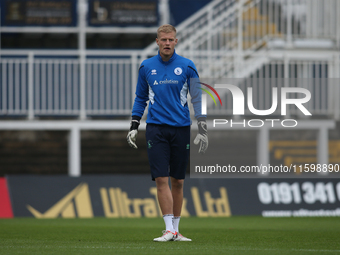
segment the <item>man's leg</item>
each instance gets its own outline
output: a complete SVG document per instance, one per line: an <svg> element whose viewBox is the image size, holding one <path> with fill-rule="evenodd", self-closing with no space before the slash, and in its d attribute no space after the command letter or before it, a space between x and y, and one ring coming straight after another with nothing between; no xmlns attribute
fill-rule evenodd
<svg viewBox="0 0 340 255"><path fill-rule="evenodd" d="M171 188L173 199L173 210L174 214L173 221L173 227L177 234L174 240L177 241L191 241L191 239L186 237L185 237L179 233L179 224L181 212L183 201L183 191L184 179L176 179L172 177L171 178L171 182L172 188Z"/></svg>
<svg viewBox="0 0 340 255"><path fill-rule="evenodd" d="M175 231L178 232L179 228L178 229L180 219L182 206L183 202L183 188L185 176L186 171L189 160L190 154L190 126L186 127L174 128L174 138L171 144L170 170L171 182L171 188L173 199L173 211L174 215L173 220L173 226ZM191 239L183 237L179 232L176 236L175 241L191 241Z"/></svg>
<svg viewBox="0 0 340 255"><path fill-rule="evenodd" d="M181 214L182 205L183 201L183 189L184 179L176 179L172 177L171 178L171 189L173 201L173 211L174 217L179 217Z"/></svg>
<svg viewBox="0 0 340 255"><path fill-rule="evenodd" d="M168 183L169 177L157 177L155 179L157 190L158 201L163 215L172 214L173 214L173 199L170 188Z"/></svg>
<svg viewBox="0 0 340 255"><path fill-rule="evenodd" d="M173 199L170 188L168 183L169 179L169 177L159 177L155 178L157 190L157 194L158 200L163 216L163 217L165 224L166 229L163 233L163 236L154 239L154 241L158 241L163 242L168 241L172 241L175 236L175 232L173 228L172 220L174 215L173 214Z"/></svg>
<svg viewBox="0 0 340 255"><path fill-rule="evenodd" d="M182 206L183 200L183 189L184 179L178 179L171 177L171 188L173 200L173 208L174 216L172 220L174 230L177 234L179 231L179 224Z"/></svg>

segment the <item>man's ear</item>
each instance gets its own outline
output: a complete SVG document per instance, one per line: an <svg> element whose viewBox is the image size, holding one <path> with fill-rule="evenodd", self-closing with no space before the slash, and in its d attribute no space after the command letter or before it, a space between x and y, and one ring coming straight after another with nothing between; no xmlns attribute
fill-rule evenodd
<svg viewBox="0 0 340 255"><path fill-rule="evenodd" d="M159 45L159 42L157 37L156 40L157 45Z"/></svg>

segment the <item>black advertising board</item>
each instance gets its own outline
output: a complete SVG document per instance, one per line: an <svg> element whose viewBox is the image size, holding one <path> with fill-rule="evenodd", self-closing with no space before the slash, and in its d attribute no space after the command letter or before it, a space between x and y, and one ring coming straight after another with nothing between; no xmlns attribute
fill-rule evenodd
<svg viewBox="0 0 340 255"><path fill-rule="evenodd" d="M89 22L88 20L90 26L157 26L159 21L158 8L158 0L138 0L125 1L114 0L110 1L106 0L89 0Z"/></svg>
<svg viewBox="0 0 340 255"><path fill-rule="evenodd" d="M1 25L4 26L77 26L77 14L76 10L77 6L77 0L4 0L1 9Z"/></svg>
<svg viewBox="0 0 340 255"><path fill-rule="evenodd" d="M39 176L17 175L7 177L8 185L14 217L60 218L89 218L98 216L111 218L126 217L160 217L161 213L157 201L155 184L148 175L89 175L77 178L62 176ZM195 216L200 217L226 217L234 215L261 215L265 217L290 217L313 216L340 216L340 179L334 179L197 179L187 178L185 182L184 197L182 212L183 217Z"/></svg>

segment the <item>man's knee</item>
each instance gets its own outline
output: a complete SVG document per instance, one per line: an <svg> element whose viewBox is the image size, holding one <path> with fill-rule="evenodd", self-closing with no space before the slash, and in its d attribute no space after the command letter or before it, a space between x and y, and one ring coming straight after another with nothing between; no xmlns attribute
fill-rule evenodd
<svg viewBox="0 0 340 255"><path fill-rule="evenodd" d="M184 179L179 179L171 178L171 181L172 189L183 189L184 181Z"/></svg>
<svg viewBox="0 0 340 255"><path fill-rule="evenodd" d="M161 189L166 188L169 186L168 181L169 181L168 177L159 177L155 178L155 180L157 189Z"/></svg>

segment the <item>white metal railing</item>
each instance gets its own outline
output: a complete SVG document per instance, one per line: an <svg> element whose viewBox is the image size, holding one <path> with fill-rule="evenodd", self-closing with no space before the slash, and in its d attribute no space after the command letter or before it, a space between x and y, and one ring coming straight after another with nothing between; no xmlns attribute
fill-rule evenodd
<svg viewBox="0 0 340 255"><path fill-rule="evenodd" d="M27 57L8 58L3 57L0 62L1 68L0 115L25 116L31 119L38 116L71 116L78 117L83 116L87 117L94 116L130 115L132 106L140 57L135 51L132 58L99 58L98 56L86 59L85 68L85 83L83 89L80 80L80 61L76 58L48 58L40 58L31 54ZM271 78L270 87L256 90L254 106L260 109L270 109L270 103L268 93L271 87L281 87L280 79L292 79L287 86L298 87L297 79L315 79L313 87L308 87L315 96L309 103L308 107L315 114L321 114L339 117L339 104L338 99L340 95L338 84L325 84L325 79L340 78L340 54L332 51L327 53L315 51L313 56L306 57L305 53L297 53L293 51L271 51L266 53L262 53L244 62L243 72L240 79L246 78L244 82L237 84L244 89L250 84L254 87L259 86L253 84L251 80L266 79ZM232 114L232 108L230 94L226 94L226 103L223 108L208 109L213 114ZM201 55L196 62L199 72L203 74L207 64L208 56ZM212 83L218 82L222 76L212 76L213 70L209 70L210 75L200 77L203 79L215 77ZM80 91L84 90L83 97ZM265 97L269 100L260 100ZM293 108L291 114L295 113Z"/></svg>
<svg viewBox="0 0 340 255"><path fill-rule="evenodd" d="M264 60L263 54L255 54L275 49L285 50L290 49L312 49L305 54L307 58L314 56L313 49L338 50L340 46L340 2L336 0L254 0L250 1L242 0L215 0L182 23L177 28L179 42L177 46L177 52L193 60L197 67L201 77L237 77L242 78L249 70L246 61L258 64ZM157 54L157 45L153 43L143 51L142 58ZM249 69L255 69L251 65Z"/></svg>
<svg viewBox="0 0 340 255"><path fill-rule="evenodd" d="M340 47L340 32L338 28L340 25L340 2L337 0L215 0L182 23L177 27L179 43L178 50L220 50L237 52L241 51L245 54L249 54L264 46L272 39L279 38L283 40L281 46L290 47L294 46L293 39L328 39L330 43L328 47ZM153 54L157 49L157 44L153 44L146 48L144 54Z"/></svg>
<svg viewBox="0 0 340 255"><path fill-rule="evenodd" d="M105 52L105 56L98 52L88 52L84 63L85 71L85 83L81 84L80 74L81 60L77 57L78 52L64 51L47 54L43 52L30 52L10 51L3 55L0 61L1 78L0 95L0 115L27 116L31 119L38 116L73 116L78 117L83 116L88 117L94 115L100 116L115 115L130 115L134 91L136 83L139 63L135 52L131 51L124 55L124 52ZM53 54L64 56L60 57L52 56ZM22 57L26 53L27 57Z"/></svg>
<svg viewBox="0 0 340 255"><path fill-rule="evenodd" d="M132 69L136 69L138 65L133 65L131 59L105 60L91 59L86 61L86 110L88 115L109 114L124 114L126 115L131 113L132 100L131 96L134 92L132 88L135 86L132 82L132 76L133 74Z"/></svg>

